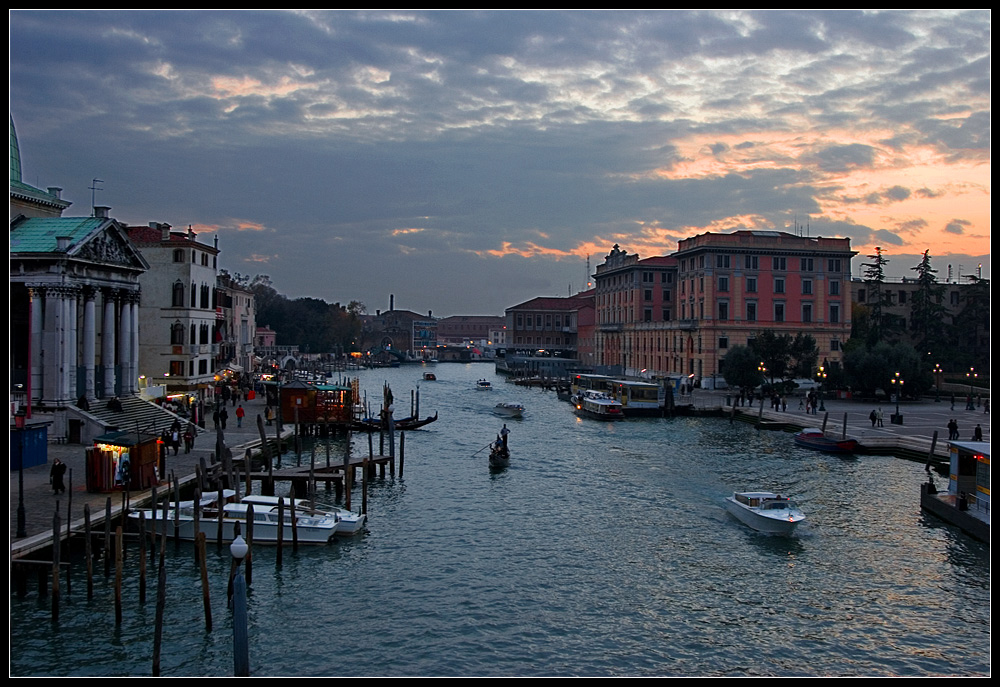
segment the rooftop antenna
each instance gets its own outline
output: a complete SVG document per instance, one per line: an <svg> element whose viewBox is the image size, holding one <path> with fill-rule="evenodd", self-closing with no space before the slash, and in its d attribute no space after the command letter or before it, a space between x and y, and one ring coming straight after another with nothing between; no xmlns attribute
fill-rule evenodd
<svg viewBox="0 0 1000 687"><path fill-rule="evenodd" d="M586 260L586 278L585 282L588 291L592 286L591 277L590 254L588 254Z"/></svg>
<svg viewBox="0 0 1000 687"><path fill-rule="evenodd" d="M104 181L99 179L92 179L92 184L89 188L92 192L92 217L95 216L96 198L96 190L103 190L103 188L96 187L98 183L104 183Z"/></svg>

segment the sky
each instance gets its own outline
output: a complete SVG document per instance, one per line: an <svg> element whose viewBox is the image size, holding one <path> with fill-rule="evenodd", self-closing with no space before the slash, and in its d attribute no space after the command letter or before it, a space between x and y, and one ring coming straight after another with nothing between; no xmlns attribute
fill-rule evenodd
<svg viewBox="0 0 1000 687"><path fill-rule="evenodd" d="M878 245L888 259L888 277L908 277L928 249L940 280L990 273L990 13L986 11L796 12L756 11L464 12L386 11L148 11L10 11L10 113L16 127L25 182L41 188L58 185L72 205L64 216L89 216L93 199L125 224L165 223L195 230L207 244L219 236L220 267L244 275L267 275L283 296L364 303L370 313L390 307L436 315L492 315L537 296L564 296L579 292L614 244L643 258L673 253L679 240L703 233L754 229L851 238L855 277Z"/></svg>

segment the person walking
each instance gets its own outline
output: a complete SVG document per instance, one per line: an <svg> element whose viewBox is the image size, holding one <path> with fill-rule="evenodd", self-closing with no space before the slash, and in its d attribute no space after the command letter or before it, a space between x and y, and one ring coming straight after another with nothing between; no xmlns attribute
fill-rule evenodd
<svg viewBox="0 0 1000 687"><path fill-rule="evenodd" d="M983 434L982 429L980 424L977 424L974 430L973 435L973 441L979 442L983 442Z"/></svg>
<svg viewBox="0 0 1000 687"><path fill-rule="evenodd" d="M872 410L869 416L870 421L873 428L876 427L877 419L877 414L875 409L872 409ZM949 423L949 427L950 429L950 425Z"/></svg>
<svg viewBox="0 0 1000 687"><path fill-rule="evenodd" d="M50 484L53 490L53 495L57 495L61 493L65 493L64 476L68 467L60 459L56 458L50 470Z"/></svg>
<svg viewBox="0 0 1000 687"><path fill-rule="evenodd" d="M223 405L219 412L219 418L221 423L221 427L224 431L226 429L228 417L228 412L225 406Z"/></svg>
<svg viewBox="0 0 1000 687"><path fill-rule="evenodd" d="M884 426L883 422L884 416L883 411L880 406L877 411L877 421L878 427L882 427Z"/></svg>
<svg viewBox="0 0 1000 687"><path fill-rule="evenodd" d="M241 403L236 411L237 423L238 428L242 427L242 422L245 415L245 411Z"/></svg>

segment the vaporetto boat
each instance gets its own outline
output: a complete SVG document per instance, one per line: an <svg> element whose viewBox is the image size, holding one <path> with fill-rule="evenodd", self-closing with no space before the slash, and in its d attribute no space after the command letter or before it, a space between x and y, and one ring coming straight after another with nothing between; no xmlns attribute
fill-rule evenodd
<svg viewBox="0 0 1000 687"><path fill-rule="evenodd" d="M622 404L610 395L599 391L589 390L575 396L572 400L577 414L601 420L616 420L623 419Z"/></svg>

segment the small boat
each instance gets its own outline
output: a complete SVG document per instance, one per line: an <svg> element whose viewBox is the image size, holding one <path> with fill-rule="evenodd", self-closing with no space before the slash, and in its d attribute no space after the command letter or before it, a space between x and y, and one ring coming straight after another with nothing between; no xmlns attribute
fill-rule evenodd
<svg viewBox="0 0 1000 687"><path fill-rule="evenodd" d="M524 412L524 406L520 404L501 402L496 405L493 412L498 415L506 417L521 418Z"/></svg>
<svg viewBox="0 0 1000 687"><path fill-rule="evenodd" d="M576 414L603 420L618 420L624 417L622 404L610 395L596 390L586 390L571 399L575 407Z"/></svg>
<svg viewBox="0 0 1000 687"><path fill-rule="evenodd" d="M497 441L491 448L489 459L489 464L490 468L495 469L509 467L510 457L509 449L501 443Z"/></svg>
<svg viewBox="0 0 1000 687"><path fill-rule="evenodd" d="M393 420L393 426L396 431L406 431L418 429L438 420L438 415L436 412L434 416L428 416L423 419L411 417ZM368 417L353 421L350 426L354 431L374 432L379 431L382 427L381 419Z"/></svg>
<svg viewBox="0 0 1000 687"><path fill-rule="evenodd" d="M336 515L338 520L335 534L345 536L352 536L362 531L367 521L366 515L334 506L318 505L317 512L321 512ZM276 507L279 498L284 498L285 512L289 511L292 501L287 497L278 497L258 495L250 495L243 498L241 502L245 504L253 504L256 510L258 505L266 507ZM296 512L310 510L309 501L302 499L295 499Z"/></svg>
<svg viewBox="0 0 1000 687"><path fill-rule="evenodd" d="M220 512L217 496L208 496L198 502L197 529L195 515L196 505L194 501L181 502L177 508L169 508L165 520L168 536L176 528L177 538L193 542L199 530L209 537L216 537L221 523L223 540L231 541L235 538L235 527L238 523L242 534L246 534L249 509L253 507L253 540L259 543L277 543L279 527L284 541L293 542L293 535L301 544L326 544L338 531L341 519L336 511L312 510L304 500L296 500L294 526L293 531L291 500L283 497L250 496L237 503L224 503ZM283 522L279 521L279 498L284 498ZM141 511L148 524L153 516L151 511ZM160 516L156 525L157 531L164 526L164 519ZM130 519L139 520L140 510L129 514Z"/></svg>
<svg viewBox="0 0 1000 687"><path fill-rule="evenodd" d="M735 492L732 497L726 499L727 510L743 523L761 532L786 535L791 534L805 517L794 501L775 493L774 492Z"/></svg>
<svg viewBox="0 0 1000 687"><path fill-rule="evenodd" d="M437 379L435 374L430 372L425 372L423 375L423 380L426 381L436 381Z"/></svg>
<svg viewBox="0 0 1000 687"><path fill-rule="evenodd" d="M821 429L810 428L812 429L805 429L794 435L794 440L796 444L803 447L826 452L837 453L855 453L858 449L858 441L852 438L835 439L827 436Z"/></svg>
<svg viewBox="0 0 1000 687"><path fill-rule="evenodd" d="M476 382L476 388L480 390L492 390L492 383L485 379L481 379Z"/></svg>

